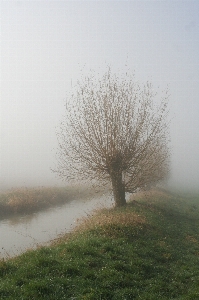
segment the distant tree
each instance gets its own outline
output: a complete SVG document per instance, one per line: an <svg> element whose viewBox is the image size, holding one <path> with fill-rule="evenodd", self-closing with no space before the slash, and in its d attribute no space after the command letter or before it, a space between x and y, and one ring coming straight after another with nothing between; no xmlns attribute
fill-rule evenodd
<svg viewBox="0 0 199 300"><path fill-rule="evenodd" d="M165 92L158 103L154 101L157 97L157 93L154 92L152 85L148 83L141 85L134 80L134 76L126 74L119 77L108 69L102 77L98 78L92 74L81 81L78 81L74 92L66 102L66 113L64 121L61 124L59 132L57 132L58 144L58 165L55 171L62 179L71 180L94 180L100 183L111 182L116 207L126 205L125 192L133 193L138 189L146 188L156 184L167 177L169 170L169 160L167 108L168 92Z"/></svg>

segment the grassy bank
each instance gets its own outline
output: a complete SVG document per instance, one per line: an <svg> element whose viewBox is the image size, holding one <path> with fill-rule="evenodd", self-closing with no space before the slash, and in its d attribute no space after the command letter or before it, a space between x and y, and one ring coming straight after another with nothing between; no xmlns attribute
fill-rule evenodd
<svg viewBox="0 0 199 300"><path fill-rule="evenodd" d="M146 195L141 195L128 204L125 208L118 209L102 210L81 223L74 232L56 241L49 247L43 247L35 251L29 251L19 257L6 261L0 261L0 299L42 299L105 300L140 299L144 300L175 299L199 299L199 197L192 197L184 198L162 192L153 192Z"/></svg>
<svg viewBox="0 0 199 300"><path fill-rule="evenodd" d="M81 186L70 186L68 187L47 187L25 188L19 188L13 189L0 193L0 219L11 216L11 215L16 214L32 213L37 211L68 202L75 199L84 199L90 197L95 193L94 189Z"/></svg>

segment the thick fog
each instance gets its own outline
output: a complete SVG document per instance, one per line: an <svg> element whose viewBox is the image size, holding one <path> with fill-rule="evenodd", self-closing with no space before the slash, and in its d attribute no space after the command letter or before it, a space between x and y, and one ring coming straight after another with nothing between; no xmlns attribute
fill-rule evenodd
<svg viewBox="0 0 199 300"><path fill-rule="evenodd" d="M171 176L169 184L173 186L199 190L199 33L199 1L133 1L0 1L1 43L1 75L0 124L0 187L62 184L49 169L56 165L55 156L57 142L55 133L62 118L65 109L64 105L66 96L81 74L87 73L91 68L102 73L108 63L115 73L123 69L126 64L140 82L151 81L161 91L169 87L170 98L171 140Z"/></svg>

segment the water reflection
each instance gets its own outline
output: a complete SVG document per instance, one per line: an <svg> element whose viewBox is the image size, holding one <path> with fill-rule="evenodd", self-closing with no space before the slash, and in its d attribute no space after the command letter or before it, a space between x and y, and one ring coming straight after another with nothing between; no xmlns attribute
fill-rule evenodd
<svg viewBox="0 0 199 300"><path fill-rule="evenodd" d="M74 200L64 205L29 215L20 216L16 216L0 222L0 258L12 257L21 253L31 248L35 248L39 245L47 242L55 238L59 235L69 231L76 225L76 220L89 214L94 208L109 207L113 205L113 201L111 196L106 194L102 196L93 198L92 200L86 201Z"/></svg>

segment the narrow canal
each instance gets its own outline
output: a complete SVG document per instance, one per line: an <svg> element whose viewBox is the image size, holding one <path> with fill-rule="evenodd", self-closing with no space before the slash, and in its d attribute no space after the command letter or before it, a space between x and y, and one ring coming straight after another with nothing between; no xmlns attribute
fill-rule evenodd
<svg viewBox="0 0 199 300"><path fill-rule="evenodd" d="M92 213L93 210L104 207L111 207L113 204L113 200L109 193L105 195L96 197L92 199L82 200L77 199L61 206L54 207L47 210L28 215L18 216L3 220L0 223L0 258L4 258L16 256L29 249L35 248L39 245L48 243L60 235L70 231L75 227L79 218L87 216Z"/></svg>

